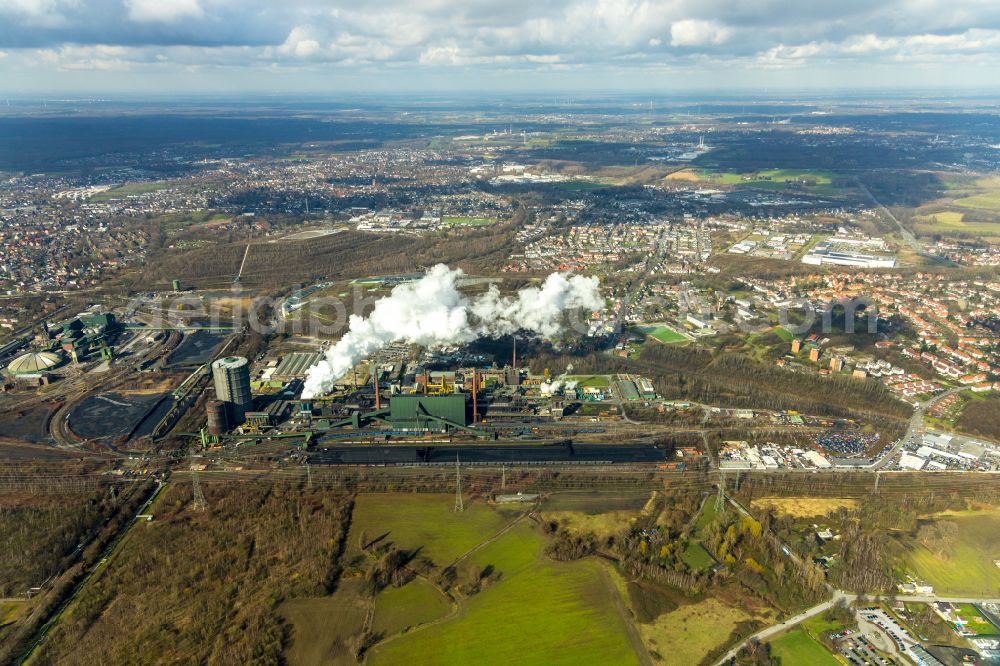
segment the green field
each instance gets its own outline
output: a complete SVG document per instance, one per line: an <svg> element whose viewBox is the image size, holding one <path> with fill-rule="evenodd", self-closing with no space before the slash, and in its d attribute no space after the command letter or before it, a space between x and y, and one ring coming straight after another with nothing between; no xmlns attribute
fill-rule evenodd
<svg viewBox="0 0 1000 666"><path fill-rule="evenodd" d="M665 344L687 341L689 339L671 328L664 325L641 327L642 332Z"/></svg>
<svg viewBox="0 0 1000 666"><path fill-rule="evenodd" d="M767 187L772 184L784 186L789 183L794 183L808 178L811 182L810 186L830 186L836 176L832 172L805 170L771 169L744 174L728 172L715 172L700 170L695 172L698 178L716 183L728 185L738 185L743 184L755 187Z"/></svg>
<svg viewBox="0 0 1000 666"><path fill-rule="evenodd" d="M963 213L954 211L943 211L924 216L916 219L923 221L917 223L916 229L919 233L927 235L937 233L945 233L949 231L968 233L986 236L993 236L1000 235L1000 223L982 222L965 222Z"/></svg>
<svg viewBox="0 0 1000 666"><path fill-rule="evenodd" d="M502 528L511 519L480 502L470 502L461 514L454 513L454 496L442 494L361 494L356 501L348 544L352 548L357 548L362 532L368 542L385 534L385 539L404 549L421 549L420 554L430 559L439 566L445 566Z"/></svg>
<svg viewBox="0 0 1000 666"><path fill-rule="evenodd" d="M992 210L1000 210L1000 192L991 192L963 198L954 201L955 205L970 208L974 208Z"/></svg>
<svg viewBox="0 0 1000 666"><path fill-rule="evenodd" d="M556 189L574 191L581 191L606 188L615 186L613 184L607 183L583 180L573 180L551 183L550 186Z"/></svg>
<svg viewBox="0 0 1000 666"><path fill-rule="evenodd" d="M771 642L771 655L776 658L780 666L840 666L840 662L821 644L801 629L796 629Z"/></svg>
<svg viewBox="0 0 1000 666"><path fill-rule="evenodd" d="M842 631L846 628L842 623L825 619L823 613L812 617L802 622L801 626L810 634L817 637L827 634L837 633Z"/></svg>
<svg viewBox="0 0 1000 666"><path fill-rule="evenodd" d="M722 184L733 185L739 184L744 182L742 174L725 172L715 172L700 170L696 170L695 174L700 179Z"/></svg>
<svg viewBox="0 0 1000 666"><path fill-rule="evenodd" d="M958 614L966 623L966 629L972 632L977 636L993 636L999 633L997 628L985 618L973 604L969 603L957 604Z"/></svg>
<svg viewBox="0 0 1000 666"><path fill-rule="evenodd" d="M466 217L460 216L444 216L442 219L442 223L448 225L484 226L494 224L497 218Z"/></svg>
<svg viewBox="0 0 1000 666"><path fill-rule="evenodd" d="M609 377L605 375L581 375L577 376L568 376L567 379L571 381L576 381L579 387L594 387L601 388L608 387L610 383Z"/></svg>
<svg viewBox="0 0 1000 666"><path fill-rule="evenodd" d="M499 580L466 601L456 618L407 633L372 650L369 661L374 665L403 663L413 666L425 664L565 664L574 666L588 664L636 664L638 660L628 638L625 622L616 607L618 593L599 560L589 559L566 563L552 561L544 556L542 542L536 529L524 521L476 553L469 560L479 567L491 566L501 574Z"/></svg>
<svg viewBox="0 0 1000 666"><path fill-rule="evenodd" d="M428 582L418 578L399 588L388 588L376 598L373 626L374 633L388 636L437 619L446 616L450 607L450 602Z"/></svg>
<svg viewBox="0 0 1000 666"><path fill-rule="evenodd" d="M91 201L98 202L124 198L130 196L153 192L169 188L172 184L164 182L135 182L133 183L126 183L118 187L113 188L104 192L97 193L90 198Z"/></svg>
<svg viewBox="0 0 1000 666"><path fill-rule="evenodd" d="M720 649L731 640L732 633L743 623L753 620L768 621L769 614L752 613L740 607L713 597L709 597L693 603L686 603L674 610L661 614L651 623L640 623L638 627L651 652L655 651L661 659L655 662L667 666L688 666L701 663L710 652Z"/></svg>
<svg viewBox="0 0 1000 666"><path fill-rule="evenodd" d="M756 175L758 179L763 179L783 183L799 181L803 179L810 179L814 181L816 185L830 185L835 175L829 172L819 171L778 169L759 171Z"/></svg>
<svg viewBox="0 0 1000 666"><path fill-rule="evenodd" d="M365 618L365 608L361 591L363 581L359 578L343 581L332 596L294 599L283 603L278 609L278 614L292 626L290 643L284 650L284 657L290 666L310 666L321 663L349 663L354 660L348 638L361 632Z"/></svg>
<svg viewBox="0 0 1000 666"><path fill-rule="evenodd" d="M718 514L715 508L715 503L714 499L710 497L704 503L695 523L695 529L696 533L699 532L712 523Z"/></svg>
<svg viewBox="0 0 1000 666"><path fill-rule="evenodd" d="M777 326L770 330L774 333L779 337L786 342L791 343L794 337L793 333L788 330L782 326Z"/></svg>
<svg viewBox="0 0 1000 666"><path fill-rule="evenodd" d="M946 557L940 558L922 545L915 543L907 547L905 561L907 571L933 585L936 593L942 595L997 596L1000 592L1000 569L994 562L1000 555L1000 511L995 510L949 515L939 519L958 523L957 536Z"/></svg>
<svg viewBox="0 0 1000 666"><path fill-rule="evenodd" d="M689 542L680 558L694 571L703 571L709 569L715 562L706 550L700 544L693 542Z"/></svg>

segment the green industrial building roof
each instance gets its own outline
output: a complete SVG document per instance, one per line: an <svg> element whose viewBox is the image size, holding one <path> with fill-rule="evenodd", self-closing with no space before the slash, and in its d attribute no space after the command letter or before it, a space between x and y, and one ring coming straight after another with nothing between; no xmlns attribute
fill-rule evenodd
<svg viewBox="0 0 1000 666"><path fill-rule="evenodd" d="M440 419L464 426L468 425L466 410L466 399L464 394L451 394L435 396L414 395L402 396L393 396L390 401L390 420L394 426L403 429L442 429L446 425Z"/></svg>

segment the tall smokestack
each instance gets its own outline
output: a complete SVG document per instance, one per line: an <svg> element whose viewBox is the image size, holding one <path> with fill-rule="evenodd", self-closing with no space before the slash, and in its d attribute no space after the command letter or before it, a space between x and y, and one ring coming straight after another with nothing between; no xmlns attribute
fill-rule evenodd
<svg viewBox="0 0 1000 666"><path fill-rule="evenodd" d="M373 381L373 386L375 393L375 404L376 410L381 410L380 399L380 393L378 380L377 373L377 366L373 365L372 375Z"/></svg>
<svg viewBox="0 0 1000 666"><path fill-rule="evenodd" d="M516 339L516 335L513 339L513 346L512 365L514 370L517 371L517 358Z"/></svg>
<svg viewBox="0 0 1000 666"><path fill-rule="evenodd" d="M473 412L473 424L478 421L477 399L478 387L478 369L473 369L472 390Z"/></svg>

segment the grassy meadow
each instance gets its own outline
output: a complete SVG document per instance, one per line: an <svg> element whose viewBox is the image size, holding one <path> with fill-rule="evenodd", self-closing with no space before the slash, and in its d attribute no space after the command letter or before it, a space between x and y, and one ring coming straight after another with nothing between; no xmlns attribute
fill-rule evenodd
<svg viewBox="0 0 1000 666"><path fill-rule="evenodd" d="M1000 555L1000 510L967 512L939 517L934 519L957 522L957 537L947 550L944 557L940 557L924 546L916 542L906 544L905 570L933 585L936 593L942 595L968 595L975 597L1000 595L1000 569L994 562Z"/></svg>
<svg viewBox="0 0 1000 666"><path fill-rule="evenodd" d="M501 573L499 580L483 591L467 600L456 618L407 633L374 648L369 660L373 665L405 663L415 666L422 664L626 664L639 662L627 636L625 620L616 608L615 599L617 592L607 579L601 562L589 559L568 563L551 561L544 557L542 540L534 527L520 524L473 555L470 562L482 567L491 566Z"/></svg>
<svg viewBox="0 0 1000 666"><path fill-rule="evenodd" d="M811 666L839 666L840 662L821 644L800 628L785 634L771 642L771 656L776 658L780 666L795 666L807 664Z"/></svg>

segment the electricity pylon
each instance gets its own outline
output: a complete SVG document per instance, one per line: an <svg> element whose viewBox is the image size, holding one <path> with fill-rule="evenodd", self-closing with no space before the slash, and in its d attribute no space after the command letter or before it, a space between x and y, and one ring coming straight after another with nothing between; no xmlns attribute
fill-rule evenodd
<svg viewBox="0 0 1000 666"><path fill-rule="evenodd" d="M456 452L456 493L454 511L457 512L464 512L464 505L462 495L460 470L458 454Z"/></svg>
<svg viewBox="0 0 1000 666"><path fill-rule="evenodd" d="M193 496L193 501L192 506L195 511L204 511L207 507L207 503L203 493L198 472L197 470L192 470Z"/></svg>

